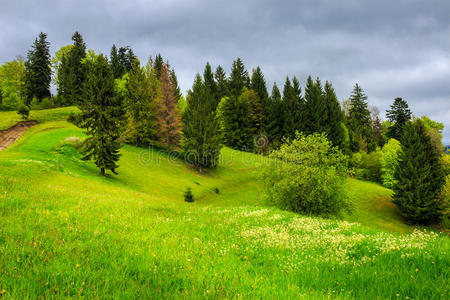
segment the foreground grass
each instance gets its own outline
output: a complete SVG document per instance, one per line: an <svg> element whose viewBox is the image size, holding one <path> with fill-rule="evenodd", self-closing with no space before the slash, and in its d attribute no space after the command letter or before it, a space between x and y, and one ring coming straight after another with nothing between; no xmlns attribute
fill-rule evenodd
<svg viewBox="0 0 450 300"><path fill-rule="evenodd" d="M45 297L134 298L328 298L408 298L449 299L448 284L450 264L448 237L431 232L415 231L411 234L387 233L378 229L391 227L392 231L403 231L396 218L391 226L384 214L396 213L394 209L378 208L370 201L389 194L389 190L352 180L349 185L361 207L355 213L355 221L367 220L367 225L378 223L372 229L355 223L306 217L262 206L255 181L254 166L258 156L224 149L221 167L209 173L199 174L171 156L152 149L145 150L129 146L123 148L118 177L102 178L92 162L81 161L78 153L63 141L69 137L83 136L79 130L66 122L50 122L33 128L18 142L0 154L0 291L4 290L3 296L16 299ZM192 188L197 201L189 205L183 201L182 194L188 186ZM361 188L367 189L358 194Z"/></svg>

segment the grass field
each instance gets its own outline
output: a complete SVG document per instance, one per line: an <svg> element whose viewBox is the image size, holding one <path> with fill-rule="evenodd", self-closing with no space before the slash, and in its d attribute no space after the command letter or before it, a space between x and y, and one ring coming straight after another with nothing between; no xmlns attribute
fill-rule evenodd
<svg viewBox="0 0 450 300"><path fill-rule="evenodd" d="M30 111L29 120L35 120L39 122L57 121L62 120L66 120L71 113L75 113L79 110L75 107L63 107L61 108L50 109L42 110L34 110ZM22 121L21 115L18 115L16 111L12 111L4 112L0 111L0 130L6 129L10 127L20 121Z"/></svg>
<svg viewBox="0 0 450 300"><path fill-rule="evenodd" d="M448 237L429 231L418 230L403 224L395 208L390 202L390 191L372 183L349 180L349 187L355 202L355 212L341 220L330 220L301 216L266 206L261 202L255 172L258 156L223 148L220 168L201 174L183 164L180 160L157 150L124 146L118 176L103 178L93 163L80 160L81 155L65 140L83 136L80 130L67 122L61 121L51 112L46 112L52 121L32 127L20 140L0 154L0 290L3 297L14 299L46 297L131 298L324 298L367 299L404 298L448 299L450 295L448 286L450 263ZM192 188L196 203L183 202L183 193L188 186ZM7 123L2 118L4 113L0 113L0 127Z"/></svg>

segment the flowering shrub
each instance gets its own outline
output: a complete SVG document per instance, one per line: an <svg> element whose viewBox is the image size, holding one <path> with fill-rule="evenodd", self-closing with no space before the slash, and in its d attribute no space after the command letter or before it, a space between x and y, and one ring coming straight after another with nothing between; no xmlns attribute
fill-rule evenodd
<svg viewBox="0 0 450 300"><path fill-rule="evenodd" d="M264 187L266 200L283 209L301 213L321 215L337 214L343 210L350 207L347 200L345 188L347 167L346 158L337 148L331 146L331 144L323 134L315 134L307 136L297 133L295 139L287 139L279 150L273 151L260 167L260 179Z"/></svg>

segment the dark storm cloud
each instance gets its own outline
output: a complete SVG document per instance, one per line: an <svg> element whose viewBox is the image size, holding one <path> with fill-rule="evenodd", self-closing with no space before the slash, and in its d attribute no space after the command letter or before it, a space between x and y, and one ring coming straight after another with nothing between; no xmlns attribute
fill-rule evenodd
<svg viewBox="0 0 450 300"><path fill-rule="evenodd" d="M12 59L17 55L25 55L35 36L41 31L47 32L54 52L62 45L69 44L71 35L76 29L82 33L89 47L108 54L112 44L131 46L142 60L146 61L149 55L161 52L177 70L182 90L186 91L190 86L196 72L201 72L206 62L210 61L215 66L219 63L229 70L233 58L241 57L250 70L258 65L262 67L269 85L276 81L281 88L286 75L296 75L303 84L308 74L332 81L340 99L347 98L355 82L359 82L368 94L370 104L378 106L382 112L388 108L394 97L401 96L408 101L415 115L419 116L425 114L434 119L446 123L445 142L450 144L450 1L400 0L363 1L359 0L285 1L196 1L192 0L128 1L43 1L16 1L2 1L0 13L0 63Z"/></svg>

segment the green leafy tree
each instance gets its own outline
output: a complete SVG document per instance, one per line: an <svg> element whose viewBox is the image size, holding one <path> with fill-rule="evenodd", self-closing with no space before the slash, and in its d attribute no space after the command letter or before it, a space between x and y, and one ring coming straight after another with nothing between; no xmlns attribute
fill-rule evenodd
<svg viewBox="0 0 450 300"><path fill-rule="evenodd" d="M347 126L350 131L350 146L352 151L355 152L362 150L370 152L375 150L376 146L372 128L372 122L367 102L367 97L364 92L358 84L356 84L350 98L350 103L349 114L347 120Z"/></svg>
<svg viewBox="0 0 450 300"><path fill-rule="evenodd" d="M235 97L239 97L243 91L245 87L249 88L250 82L249 76L247 71L241 59L237 58L233 63L232 65L231 74L229 80L229 85L230 95Z"/></svg>
<svg viewBox="0 0 450 300"><path fill-rule="evenodd" d="M28 107L23 104L20 104L18 107L17 113L21 116L23 120L27 120L29 116L29 114L30 112Z"/></svg>
<svg viewBox="0 0 450 300"><path fill-rule="evenodd" d="M217 166L221 146L219 126L215 110L216 104L216 100L209 86L208 88L197 73L192 89L189 93L187 99L187 105L184 112L183 117L184 128L183 143L186 161L194 165L201 170L204 168L213 168Z"/></svg>
<svg viewBox="0 0 450 300"><path fill-rule="evenodd" d="M47 34L42 32L41 32L34 42L31 49L28 53L25 65L26 69L25 83L26 93L26 104L30 104L34 96L37 98L39 102L46 97L51 97L50 87L52 71L51 66L50 44L47 40Z"/></svg>
<svg viewBox="0 0 450 300"><path fill-rule="evenodd" d="M2 96L2 101L0 101L4 109L15 110L19 104L24 102L25 94L25 77L26 75L25 64L23 60L19 58L12 61L7 62L0 66L0 93Z"/></svg>
<svg viewBox="0 0 450 300"><path fill-rule="evenodd" d="M86 63L89 71L84 86L84 96L78 106L81 112L77 117L76 123L81 128L85 129L85 132L88 137L85 141L83 147L85 155L84 159L89 159L93 158L102 175L105 176L105 170L111 170L115 175L118 167L117 163L120 157L119 150L121 147L119 140L121 130L120 126L122 117L122 111L120 103L115 92L114 81L114 76L106 58L101 54Z"/></svg>
<svg viewBox="0 0 450 300"><path fill-rule="evenodd" d="M440 209L440 201L439 194L445 182L445 179L439 157L433 149L433 145L429 137L423 124L419 119L414 122L409 122L404 126L402 140L401 139L402 149L399 165L396 170L394 178L396 182L393 187L394 192L393 201L399 208L401 213L407 222L417 224L428 224L438 220L441 214Z"/></svg>
<svg viewBox="0 0 450 300"><path fill-rule="evenodd" d="M393 125L388 128L387 137L392 138L399 140L403 137L403 129L405 125L411 118L411 111L409 110L407 102L398 96L394 101L392 105L390 110L387 110L386 114L387 118Z"/></svg>
<svg viewBox="0 0 450 300"><path fill-rule="evenodd" d="M59 78L60 76L60 70L63 58L68 57L69 53L73 47L73 46L74 45L70 44L68 45L62 46L59 50L55 52L54 56L51 58L52 76L53 74L52 81L55 85L58 85L60 80Z"/></svg>
<svg viewBox="0 0 450 300"><path fill-rule="evenodd" d="M394 176L399 163L400 156L402 149L400 142L394 139L389 139L382 149L382 153L380 162L381 164L381 170L382 174L381 177L383 186L388 188L392 188L396 183L395 176Z"/></svg>
<svg viewBox="0 0 450 300"><path fill-rule="evenodd" d="M434 146L436 152L439 156L443 154L444 152L444 146L442 142L443 135L442 134L444 129L444 125L443 123L431 120L430 118L426 116L422 116L420 119L423 123L432 142Z"/></svg>
<svg viewBox="0 0 450 300"><path fill-rule="evenodd" d="M315 134L307 136L297 133L294 139L288 139L281 145L280 149L272 152L263 162L260 166L259 175L264 191L264 196L268 202L281 208L299 213L321 215L327 216L337 214L350 207L346 194L347 169L345 156L337 147L333 147L324 134Z"/></svg>

